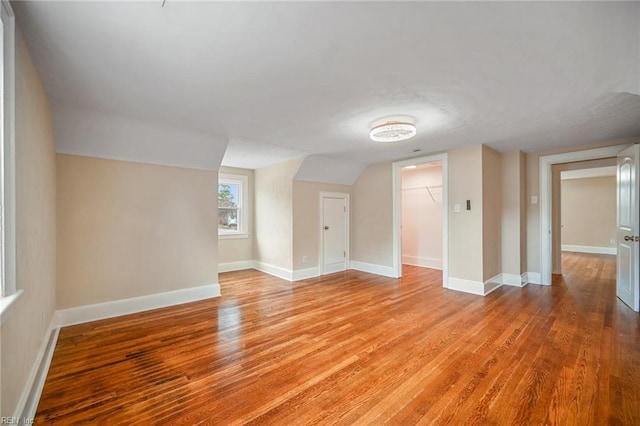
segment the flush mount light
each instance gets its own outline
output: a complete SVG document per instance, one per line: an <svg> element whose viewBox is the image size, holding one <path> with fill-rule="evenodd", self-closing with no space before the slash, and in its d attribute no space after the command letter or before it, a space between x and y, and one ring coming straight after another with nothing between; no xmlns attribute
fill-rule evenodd
<svg viewBox="0 0 640 426"><path fill-rule="evenodd" d="M415 125L409 122L391 121L373 127L370 132L370 139L376 142L396 142L406 140L416 135L417 130Z"/></svg>

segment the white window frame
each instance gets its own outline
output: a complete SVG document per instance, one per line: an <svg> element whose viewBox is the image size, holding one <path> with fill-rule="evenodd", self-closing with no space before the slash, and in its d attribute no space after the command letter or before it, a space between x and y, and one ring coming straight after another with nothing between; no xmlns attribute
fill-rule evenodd
<svg viewBox="0 0 640 426"><path fill-rule="evenodd" d="M238 185L239 189L238 197L239 207L238 205L239 217L239 229L235 231L218 229L218 235L220 239L248 238L249 234L248 223L248 191L248 176L229 174L219 174L218 181L218 186L222 184L229 184Z"/></svg>
<svg viewBox="0 0 640 426"><path fill-rule="evenodd" d="M4 318L4 314L10 305L20 297L23 291L16 288L16 244L15 209L15 17L8 0L1 0L0 5L0 12L2 28L0 44L2 59L2 67L0 67L0 119L3 125L3 130L0 134L0 279L1 283L0 304L0 324Z"/></svg>

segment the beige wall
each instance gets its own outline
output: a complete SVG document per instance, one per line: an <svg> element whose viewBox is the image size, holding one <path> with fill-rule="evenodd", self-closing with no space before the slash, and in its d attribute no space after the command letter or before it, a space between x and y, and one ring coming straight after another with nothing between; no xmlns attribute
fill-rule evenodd
<svg viewBox="0 0 640 426"><path fill-rule="evenodd" d="M478 145L470 147L453 150L448 153L449 179L449 277L475 281L483 281L483 243L482 239L483 229L483 200L482 145ZM471 200L471 210L466 210L466 200ZM460 204L460 212L455 214L454 209L455 204Z"/></svg>
<svg viewBox="0 0 640 426"><path fill-rule="evenodd" d="M431 267L442 267L442 203L443 199L442 176L442 165L438 163L414 169L405 169L401 170L402 192L402 216L401 220L402 226L402 263ZM431 191L431 196L426 188Z"/></svg>
<svg viewBox="0 0 640 426"><path fill-rule="evenodd" d="M502 250L501 246L502 238L502 171L501 173L502 161L501 154L494 150L486 146L482 145L482 224L483 228L482 243L483 250L482 254L483 276L482 282L489 280L502 272Z"/></svg>
<svg viewBox="0 0 640 426"><path fill-rule="evenodd" d="M320 192L334 192L351 194L351 186L346 185L319 183L293 180L293 270L317 267L319 263L320 225ZM307 262L302 261L302 256L306 256Z"/></svg>
<svg viewBox="0 0 640 426"><path fill-rule="evenodd" d="M22 36L17 32L16 45L16 151L17 287L25 293L10 309L1 328L2 349L1 364L1 416L12 416L54 313L56 304L55 284L56 268L56 189L55 150L49 102Z"/></svg>
<svg viewBox="0 0 640 426"><path fill-rule="evenodd" d="M616 238L616 176L611 176L579 179L570 179L562 180L561 204L562 208L562 244L598 247L615 247L615 243L610 242Z"/></svg>
<svg viewBox="0 0 640 426"><path fill-rule="evenodd" d="M255 170L255 228L254 259L283 269L291 270L293 265L293 179L304 158L297 158L267 167Z"/></svg>
<svg viewBox="0 0 640 426"><path fill-rule="evenodd" d="M58 308L67 308L140 296L217 283L217 227L216 223L217 195L217 172L59 154L57 158L58 205L58 273L57 288Z"/></svg>
<svg viewBox="0 0 640 426"><path fill-rule="evenodd" d="M382 163L367 167L355 183L353 187L351 243L351 260L386 266L393 266L393 258L392 181L392 163Z"/></svg>
<svg viewBox="0 0 640 426"><path fill-rule="evenodd" d="M524 238L524 224L522 207L524 196L524 154L520 151L510 151L501 155L502 177L501 181L502 189L502 219L501 233L502 273L521 275L525 271L521 269Z"/></svg>
<svg viewBox="0 0 640 426"><path fill-rule="evenodd" d="M246 189L248 194L247 218L248 226L247 230L249 234L248 238L239 238L227 239L219 238L218 243L218 264L222 263L244 261L253 259L254 227L254 170L225 167L220 167L219 174L232 174L244 176L248 177L248 188Z"/></svg>

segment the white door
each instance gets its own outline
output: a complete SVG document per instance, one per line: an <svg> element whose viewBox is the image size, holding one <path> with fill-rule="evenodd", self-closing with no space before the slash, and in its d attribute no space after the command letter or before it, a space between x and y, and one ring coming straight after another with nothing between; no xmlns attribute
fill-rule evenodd
<svg viewBox="0 0 640 426"><path fill-rule="evenodd" d="M624 150L618 155L617 166L617 281L617 296L636 312L640 310L640 293L639 289L640 277L640 253L638 248L640 239L640 194L638 174L640 169L640 144L636 144Z"/></svg>
<svg viewBox="0 0 640 426"><path fill-rule="evenodd" d="M322 216L321 231L322 269L321 273L326 274L346 270L347 266L348 219L347 206L347 197L322 196Z"/></svg>

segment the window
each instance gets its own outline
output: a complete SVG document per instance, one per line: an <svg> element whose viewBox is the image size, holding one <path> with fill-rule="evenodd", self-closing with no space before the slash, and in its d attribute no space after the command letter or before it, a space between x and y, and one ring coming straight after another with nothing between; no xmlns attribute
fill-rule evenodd
<svg viewBox="0 0 640 426"><path fill-rule="evenodd" d="M0 4L0 58L2 62L0 68L0 120L2 124L2 130L0 134L0 279L1 283L0 306L0 315L21 295L22 291L16 289L16 276L15 272L16 264L15 231L15 180L14 176L15 164L14 143L15 127L14 56L15 52L14 41L14 15L8 1L2 0Z"/></svg>
<svg viewBox="0 0 640 426"><path fill-rule="evenodd" d="M218 185L218 233L221 238L244 238L248 237L247 209L248 178L246 176L238 175L220 174Z"/></svg>

